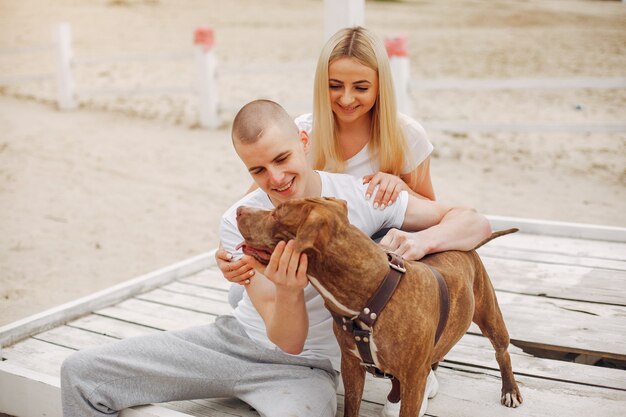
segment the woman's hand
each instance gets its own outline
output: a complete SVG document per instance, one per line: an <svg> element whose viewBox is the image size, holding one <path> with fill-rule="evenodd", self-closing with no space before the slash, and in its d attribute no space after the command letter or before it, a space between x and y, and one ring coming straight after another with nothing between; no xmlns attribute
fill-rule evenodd
<svg viewBox="0 0 626 417"><path fill-rule="evenodd" d="M275 284L278 290L295 290L300 291L306 287L308 283L308 279L306 274L308 262L306 254L302 254L294 250L295 242L292 240L286 243L283 241L279 242L272 254L269 262L265 269L265 276Z"/></svg>
<svg viewBox="0 0 626 417"><path fill-rule="evenodd" d="M220 249L216 251L215 257L218 267L225 278L231 282L243 285L246 285L250 283L250 279L255 275L254 265L256 261L253 257L246 255L236 261L232 261L232 254L223 249Z"/></svg>
<svg viewBox="0 0 626 417"><path fill-rule="evenodd" d="M419 238L419 234L416 232L406 232L396 229L391 229L380 242L381 245L386 247L398 255L402 256L405 260L419 260L429 253L430 249L423 240Z"/></svg>
<svg viewBox="0 0 626 417"><path fill-rule="evenodd" d="M363 184L369 184L365 197L369 200L374 192L376 186L379 186L373 202L374 208L380 208L381 210L395 202L399 194L403 190L409 190L408 186L400 177L383 172L379 172L375 174L363 177Z"/></svg>

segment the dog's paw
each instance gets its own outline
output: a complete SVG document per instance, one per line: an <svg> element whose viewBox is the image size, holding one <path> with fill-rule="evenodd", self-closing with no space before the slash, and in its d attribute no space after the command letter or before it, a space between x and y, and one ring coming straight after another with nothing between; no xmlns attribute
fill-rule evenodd
<svg viewBox="0 0 626 417"><path fill-rule="evenodd" d="M521 394L518 390L514 390L511 392L506 392L502 394L501 399L501 403L507 407L515 408L521 405L523 401Z"/></svg>

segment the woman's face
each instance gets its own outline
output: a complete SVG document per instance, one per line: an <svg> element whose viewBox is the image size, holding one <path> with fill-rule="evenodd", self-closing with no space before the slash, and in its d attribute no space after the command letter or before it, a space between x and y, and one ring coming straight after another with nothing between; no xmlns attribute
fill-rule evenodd
<svg viewBox="0 0 626 417"><path fill-rule="evenodd" d="M360 63L352 57L343 57L332 62L329 66L329 90L331 106L333 112L338 122L342 124L352 123L364 117L369 119L370 115L370 111L374 105L378 96L379 87L378 84L378 75L376 71Z"/></svg>

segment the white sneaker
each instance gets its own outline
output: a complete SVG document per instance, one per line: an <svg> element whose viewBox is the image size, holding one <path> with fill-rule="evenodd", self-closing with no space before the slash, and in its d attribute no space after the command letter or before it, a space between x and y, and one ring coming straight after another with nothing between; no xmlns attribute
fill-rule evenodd
<svg viewBox="0 0 626 417"><path fill-rule="evenodd" d="M428 399L434 398L438 391L439 385L434 373L431 369L427 378L425 390L423 401L421 405L419 413L419 417L422 417L425 413L427 409L428 403ZM398 417L400 412L400 407L401 401L396 403L392 403L386 400L381 413L381 417Z"/></svg>

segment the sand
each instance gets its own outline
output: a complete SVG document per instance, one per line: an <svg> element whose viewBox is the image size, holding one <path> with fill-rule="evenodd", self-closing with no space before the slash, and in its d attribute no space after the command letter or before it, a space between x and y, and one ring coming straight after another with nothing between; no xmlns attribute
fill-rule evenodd
<svg viewBox="0 0 626 417"><path fill-rule="evenodd" d="M321 1L160 1L0 0L0 326L216 247L220 214L244 193L251 181L230 146L229 123L236 110L248 100L266 96L282 103L294 116L310 110L315 59L323 43L323 9ZM626 77L626 7L620 2L594 1L447 1L366 2L366 23L382 37L402 31L408 34L411 62L413 117L423 122L436 149L431 164L438 199L474 207L489 214L626 227L626 88L486 90L423 90L428 82L449 79L554 79ZM192 38L193 29L201 24L216 28L222 128L213 130L198 129ZM36 74L53 74L55 64L49 47L51 27L60 20L72 24L79 110L66 112L56 110L53 79L35 79ZM485 133L462 123L497 124L506 128ZM613 131L586 132L583 126L619 126ZM123 96L119 91L131 88L136 94Z"/></svg>

